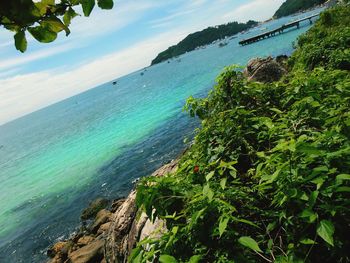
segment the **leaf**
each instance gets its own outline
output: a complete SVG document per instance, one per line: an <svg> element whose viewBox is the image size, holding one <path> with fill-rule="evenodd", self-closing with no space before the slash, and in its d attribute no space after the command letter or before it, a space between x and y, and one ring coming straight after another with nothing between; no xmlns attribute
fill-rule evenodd
<svg viewBox="0 0 350 263"><path fill-rule="evenodd" d="M216 171L213 171L209 172L206 176L206 181L208 181L214 176L215 172Z"/></svg>
<svg viewBox="0 0 350 263"><path fill-rule="evenodd" d="M336 176L336 180L350 180L350 174L338 174L340 175Z"/></svg>
<svg viewBox="0 0 350 263"><path fill-rule="evenodd" d="M68 36L70 33L70 31L68 27L59 19L55 17L51 17L49 18L45 18L41 23L42 26L49 29L50 31L58 33L64 30L66 32L66 36Z"/></svg>
<svg viewBox="0 0 350 263"><path fill-rule="evenodd" d="M220 220L219 227L219 234L221 238L222 235L225 231L227 227L228 221L229 223L229 218L223 218Z"/></svg>
<svg viewBox="0 0 350 263"><path fill-rule="evenodd" d="M188 263L196 263L200 262L200 261L202 258L202 256L200 255L195 255L191 257Z"/></svg>
<svg viewBox="0 0 350 263"><path fill-rule="evenodd" d="M224 190L226 186L227 178L222 178L220 182L220 185L223 190Z"/></svg>
<svg viewBox="0 0 350 263"><path fill-rule="evenodd" d="M208 184L204 186L203 189L203 195L207 197L208 197L209 201L211 202L213 198L214 194L214 193L210 188L209 184Z"/></svg>
<svg viewBox="0 0 350 263"><path fill-rule="evenodd" d="M71 20L75 17L79 15L71 8L69 8L68 11L67 10L63 17L63 21L66 26L69 26L71 22Z"/></svg>
<svg viewBox="0 0 350 263"><path fill-rule="evenodd" d="M102 9L112 9L113 7L113 0L97 0L98 2L98 6Z"/></svg>
<svg viewBox="0 0 350 263"><path fill-rule="evenodd" d="M262 252L262 251L259 246L257 242L255 240L248 236L243 236L238 239L238 242L242 245L251 249L258 252Z"/></svg>
<svg viewBox="0 0 350 263"><path fill-rule="evenodd" d="M81 4L83 9L84 16L89 16L93 9L95 5L95 0L81 0Z"/></svg>
<svg viewBox="0 0 350 263"><path fill-rule="evenodd" d="M28 30L34 38L40 42L44 43L48 43L54 41L57 37L57 33L55 32L53 32L46 28L45 27L37 26L38 27L28 28Z"/></svg>
<svg viewBox="0 0 350 263"><path fill-rule="evenodd" d="M339 187L334 191L339 192L350 192L350 187L344 186L340 186L342 187Z"/></svg>
<svg viewBox="0 0 350 263"><path fill-rule="evenodd" d="M160 262L163 263L177 263L177 260L173 257L169 255L161 255L159 259Z"/></svg>
<svg viewBox="0 0 350 263"><path fill-rule="evenodd" d="M319 224L317 229L317 233L321 238L332 246L334 246L333 238L334 230L335 232L334 226L331 221L326 220L322 220Z"/></svg>
<svg viewBox="0 0 350 263"><path fill-rule="evenodd" d="M304 238L306 239L302 239L300 242L301 244L308 245L312 245L317 243L313 240L308 238Z"/></svg>
<svg viewBox="0 0 350 263"><path fill-rule="evenodd" d="M16 49L22 52L22 53L26 51L27 47L27 41L25 35L25 33L23 31L19 31L21 32L17 32L14 36L15 44Z"/></svg>

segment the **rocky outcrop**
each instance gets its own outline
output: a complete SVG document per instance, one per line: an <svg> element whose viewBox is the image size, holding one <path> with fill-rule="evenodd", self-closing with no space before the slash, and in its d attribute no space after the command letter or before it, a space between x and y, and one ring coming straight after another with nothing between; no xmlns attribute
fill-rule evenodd
<svg viewBox="0 0 350 263"><path fill-rule="evenodd" d="M284 63L286 56L279 56L275 59L271 57L263 58L255 58L249 61L245 70L244 69L244 74L248 79L248 81L254 81L267 83L268 82L272 82L280 80L287 72L286 67Z"/></svg>
<svg viewBox="0 0 350 263"><path fill-rule="evenodd" d="M83 211L81 215L81 219L84 220L90 219L95 217L99 211L107 207L109 202L107 199L99 198L89 204L89 206L85 209Z"/></svg>
<svg viewBox="0 0 350 263"><path fill-rule="evenodd" d="M47 252L48 256L52 258L49 263L89 263L96 262L100 263L109 262L126 262L132 250L138 242L150 236L157 238L166 230L165 222L157 218L153 223L146 214L138 210L136 206L136 192L134 189L126 199L118 199L114 201L109 209L105 209L106 205L106 201L101 201L105 199L99 199L91 203L88 209L84 209L82 218L90 217L92 213L95 214L95 220L88 226L84 226L74 235L68 240L59 242L50 247ZM176 160L162 167L153 173L152 176L163 176L169 173L176 172L178 161Z"/></svg>

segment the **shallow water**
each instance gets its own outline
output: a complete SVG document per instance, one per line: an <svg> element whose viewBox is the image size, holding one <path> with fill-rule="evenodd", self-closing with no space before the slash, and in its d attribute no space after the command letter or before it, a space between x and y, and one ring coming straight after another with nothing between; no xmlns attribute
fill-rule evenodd
<svg viewBox="0 0 350 263"><path fill-rule="evenodd" d="M155 169L179 155L186 146L182 143L185 136L192 138L194 128L198 126L198 121L190 118L181 111L186 99L189 95L204 96L215 83L215 78L226 65L237 64L244 65L251 57L286 54L290 54L293 49L292 43L310 27L307 21L299 30L293 30L281 35L243 47L238 46L238 41L261 32L309 14L307 13L293 18L288 17L262 25L229 41L228 45L221 48L216 44L183 55L179 58L171 60L128 75L117 80L117 86L110 82L4 125L0 126L0 177L0 262L45 262L45 252L48 245L67 235L77 227L81 210L92 200L98 197L114 198L125 195L130 191L133 179L148 175Z"/></svg>

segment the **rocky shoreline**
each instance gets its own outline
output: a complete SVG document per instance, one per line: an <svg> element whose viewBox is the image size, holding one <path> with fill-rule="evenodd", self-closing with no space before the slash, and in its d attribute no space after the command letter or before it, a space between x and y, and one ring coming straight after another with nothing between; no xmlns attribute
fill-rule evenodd
<svg viewBox="0 0 350 263"><path fill-rule="evenodd" d="M81 218L83 222L81 229L68 240L58 242L48 249L47 254L51 259L48 263L93 263L98 262L102 263L127 262L132 250L138 242L143 240L148 237L155 237L159 236L166 231L165 222L157 218L153 223L146 214L138 210L136 206L136 190L134 190L124 199L114 200L109 208L107 208L109 201L102 199L98 199L91 203L89 207L82 212ZM249 61L245 70L244 74L249 81L268 82L279 80L289 70L286 64L287 56L282 55L275 58L270 57L264 58L256 58ZM177 170L179 158L163 166L154 172L151 176L164 176Z"/></svg>
<svg viewBox="0 0 350 263"><path fill-rule="evenodd" d="M130 254L136 243L152 235L157 235L166 230L164 224L161 220L157 219L152 223L145 213L138 211L135 201L137 191L133 190L125 199L114 200L108 209L108 200L102 199L98 199L92 202L89 207L84 210L81 217L83 221L82 225L79 231L66 240L57 242L47 250L47 255L51 258L48 263L86 263L99 262L103 263L114 262L126 262ZM163 176L176 171L178 163L178 159L165 165L154 172L151 176Z"/></svg>

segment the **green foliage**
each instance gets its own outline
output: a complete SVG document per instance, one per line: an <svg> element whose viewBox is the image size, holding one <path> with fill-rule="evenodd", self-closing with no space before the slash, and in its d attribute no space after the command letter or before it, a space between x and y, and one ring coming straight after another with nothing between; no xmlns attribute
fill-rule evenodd
<svg viewBox="0 0 350 263"><path fill-rule="evenodd" d="M349 7L342 8L336 8L329 12L323 12L316 26L309 30L308 34L300 37L298 44L298 49L294 54L291 61L295 66L304 69L312 69L318 66L333 69L339 69L350 70L350 53L349 49L350 43L350 31L349 26L350 22ZM339 16L343 19L338 19Z"/></svg>
<svg viewBox="0 0 350 263"><path fill-rule="evenodd" d="M95 0L59 0L61 1L47 0L36 1L30 0L13 0L9 1L0 1L0 26L2 26L6 29L15 33L14 37L16 49L22 52L25 52L27 48L27 42L25 32L27 31L38 41L44 43L48 43L53 41L57 38L57 34L62 31L65 31L67 37L70 33L69 26L72 19L78 15L75 10L81 6L85 16L89 16L95 5ZM111 9L113 6L113 0L97 0L98 6L103 9Z"/></svg>
<svg viewBox="0 0 350 263"><path fill-rule="evenodd" d="M218 77L217 84L205 99L190 98L184 108L192 115L202 119L202 127L198 130L193 144L182 157L177 172L160 178L150 177L143 179L138 187L136 204L153 220L157 217L165 220L168 231L157 239L147 239L139 243L130 258L130 262L147 262L151 261L174 262L349 262L350 204L350 75L348 70L318 61L311 67L305 64L309 44L319 40L315 38L315 32L324 32L323 40L327 41L334 37L335 31L348 27L349 7L338 7L323 14L331 22L326 29L322 18L309 33L300 38L298 49L290 62L293 66L287 76L279 82L263 84L249 81L234 67L229 67ZM349 52L349 48L340 45L324 51L331 53L339 51Z"/></svg>
<svg viewBox="0 0 350 263"><path fill-rule="evenodd" d="M328 0L286 0L275 13L274 17L279 18L281 17L290 15L295 13L299 11L314 7L314 6L322 4L326 2Z"/></svg>
<svg viewBox="0 0 350 263"><path fill-rule="evenodd" d="M242 23L234 22L214 27L209 27L201 31L190 34L176 45L170 47L166 50L157 55L157 57L152 61L152 65L159 63L193 50L198 47L206 45L211 43L216 40L231 36L237 33L252 27L258 23L254 21L249 21L246 23Z"/></svg>

